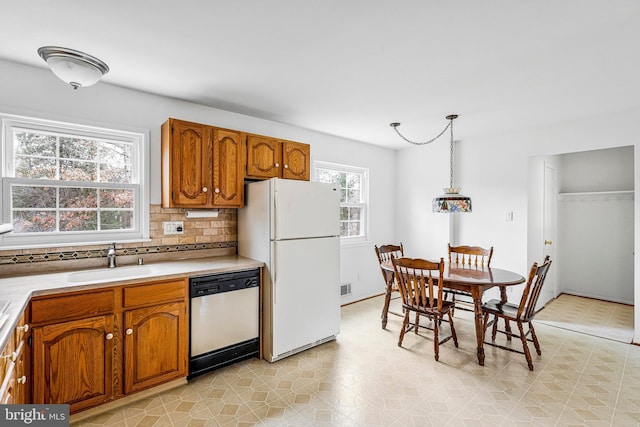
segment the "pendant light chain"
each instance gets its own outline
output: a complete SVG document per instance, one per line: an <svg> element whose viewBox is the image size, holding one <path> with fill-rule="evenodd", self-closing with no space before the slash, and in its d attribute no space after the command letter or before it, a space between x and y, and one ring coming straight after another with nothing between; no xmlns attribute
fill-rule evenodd
<svg viewBox="0 0 640 427"><path fill-rule="evenodd" d="M453 128L453 117L450 121L449 125L450 131L450 187L448 188L453 189L454 175L454 149Z"/></svg>
<svg viewBox="0 0 640 427"><path fill-rule="evenodd" d="M450 119L450 123L435 137L430 140L422 142L415 142L408 139L400 133L398 129L396 128L401 124L399 123L391 123L390 126L393 127L397 134L403 139L407 142L408 142L414 145L424 145L429 144L433 142L443 135L446 131L447 129L452 128L452 125L453 119Z"/></svg>
<svg viewBox="0 0 640 427"><path fill-rule="evenodd" d="M402 135L397 128L402 124L398 122L392 122L390 125L402 139L414 145L424 145L433 142L440 137L449 129L450 133L450 177L449 188L444 188L444 194L433 199L432 204L432 211L443 213L466 212L472 212L471 198L460 194L460 188L454 188L454 149L453 120L459 117L457 114L450 114L445 117L449 122L445 128L433 139L423 142L417 142L411 141Z"/></svg>

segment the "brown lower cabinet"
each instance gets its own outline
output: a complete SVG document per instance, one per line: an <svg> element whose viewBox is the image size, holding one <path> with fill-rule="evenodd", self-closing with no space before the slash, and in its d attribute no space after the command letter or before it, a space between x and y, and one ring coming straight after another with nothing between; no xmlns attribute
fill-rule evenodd
<svg viewBox="0 0 640 427"><path fill-rule="evenodd" d="M113 337L114 315L102 316L33 328L33 353L34 403L43 404L50 404L69 403L71 413L106 402L113 397Z"/></svg>
<svg viewBox="0 0 640 427"><path fill-rule="evenodd" d="M183 343L181 338L187 334L185 330L187 323L185 308L183 303L174 303L127 311L124 316L125 320L125 393L135 392L187 374L185 361L188 357L188 347Z"/></svg>
<svg viewBox="0 0 640 427"><path fill-rule="evenodd" d="M96 291L68 293L36 298L31 301L33 348L33 403L40 404L66 403L70 405L70 412L74 413L174 379L188 376L188 278L175 280L157 281L127 286L116 286Z"/></svg>

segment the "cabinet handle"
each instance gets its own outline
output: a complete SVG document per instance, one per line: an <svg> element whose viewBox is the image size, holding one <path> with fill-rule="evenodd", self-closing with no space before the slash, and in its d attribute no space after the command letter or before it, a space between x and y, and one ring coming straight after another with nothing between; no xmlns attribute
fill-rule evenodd
<svg viewBox="0 0 640 427"><path fill-rule="evenodd" d="M130 328L126 330L126 334L128 335L132 335L133 334L133 330Z"/></svg>
<svg viewBox="0 0 640 427"><path fill-rule="evenodd" d="M29 325L27 324L23 324L25 325L19 326L17 327L17 331L20 332L27 333L29 329Z"/></svg>
<svg viewBox="0 0 640 427"><path fill-rule="evenodd" d="M288 169L289 165L288 167L288 164L285 164L284 167L286 169Z"/></svg>
<svg viewBox="0 0 640 427"><path fill-rule="evenodd" d="M550 240L545 240L544 243L546 245L552 245L552 241Z"/></svg>
<svg viewBox="0 0 640 427"><path fill-rule="evenodd" d="M216 193L220 193L220 189L218 188L217 188L213 191Z"/></svg>
<svg viewBox="0 0 640 427"><path fill-rule="evenodd" d="M278 167L280 166L279 163L274 163L276 164L273 166Z"/></svg>
<svg viewBox="0 0 640 427"><path fill-rule="evenodd" d="M18 377L17 382L19 384L25 384L27 380L27 377L25 376L23 376L19 378Z"/></svg>
<svg viewBox="0 0 640 427"><path fill-rule="evenodd" d="M113 339L114 336L113 333L109 333L106 335L106 339L109 340Z"/></svg>
<svg viewBox="0 0 640 427"><path fill-rule="evenodd" d="M203 187L202 192L206 193L208 190L208 188L207 187Z"/></svg>

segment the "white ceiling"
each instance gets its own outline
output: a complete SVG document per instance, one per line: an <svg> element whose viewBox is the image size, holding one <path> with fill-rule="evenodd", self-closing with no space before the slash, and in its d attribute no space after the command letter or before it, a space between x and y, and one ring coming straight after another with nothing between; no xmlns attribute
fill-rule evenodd
<svg viewBox="0 0 640 427"><path fill-rule="evenodd" d="M49 44L83 51L104 60L111 69L104 82L276 121L356 140L396 148L407 146L388 126L391 121L403 122L400 130L413 140L430 139L446 126L446 114L459 113L455 134L457 141L472 135L505 132L638 108L640 103L640 0L447 0L314 0L112 0L99 2L84 0L3 0L0 28L0 58L46 68L36 49Z"/></svg>

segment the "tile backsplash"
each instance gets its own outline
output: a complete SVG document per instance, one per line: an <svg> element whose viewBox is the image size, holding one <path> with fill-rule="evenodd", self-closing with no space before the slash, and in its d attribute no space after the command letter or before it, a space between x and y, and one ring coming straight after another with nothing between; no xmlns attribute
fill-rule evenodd
<svg viewBox="0 0 640 427"><path fill-rule="evenodd" d="M159 261L169 259L229 255L237 253L237 209L220 209L218 218L186 218L184 210L179 208L163 208L159 205L150 205L150 242L116 243L117 265L128 265L137 263L140 257L146 262ZM22 274L36 274L57 271L106 266L107 245L75 245L70 247L37 248L0 251L0 277ZM163 226L164 221L184 221L184 234L176 235L164 235Z"/></svg>

